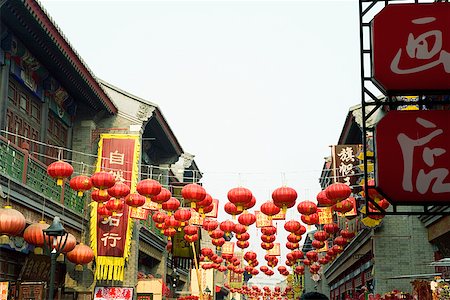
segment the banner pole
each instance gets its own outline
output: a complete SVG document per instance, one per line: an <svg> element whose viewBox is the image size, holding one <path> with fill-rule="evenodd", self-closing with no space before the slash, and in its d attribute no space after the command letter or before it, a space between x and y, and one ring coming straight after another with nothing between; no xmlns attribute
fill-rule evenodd
<svg viewBox="0 0 450 300"><path fill-rule="evenodd" d="M195 266L197 275L197 279L199 291L199 300L203 300L203 295L201 287L201 274L199 268L195 246L195 243L193 242L191 242L191 246L193 251L194 257Z"/></svg>

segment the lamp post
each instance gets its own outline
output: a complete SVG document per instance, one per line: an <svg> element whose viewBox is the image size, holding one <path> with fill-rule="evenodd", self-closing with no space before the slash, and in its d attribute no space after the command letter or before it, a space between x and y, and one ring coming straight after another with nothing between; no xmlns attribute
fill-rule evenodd
<svg viewBox="0 0 450 300"><path fill-rule="evenodd" d="M56 260L59 255L64 248L66 244L68 236L68 232L66 232L60 221L60 217L55 216L51 225L47 229L43 229L44 239L44 248L47 254L49 252L51 265L50 266L50 274L49 289L48 300L54 300L54 286L56 266Z"/></svg>

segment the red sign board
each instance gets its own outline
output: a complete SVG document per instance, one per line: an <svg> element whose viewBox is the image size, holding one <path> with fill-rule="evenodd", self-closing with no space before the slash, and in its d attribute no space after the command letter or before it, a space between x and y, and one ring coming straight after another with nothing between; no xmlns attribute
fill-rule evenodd
<svg viewBox="0 0 450 300"><path fill-rule="evenodd" d="M428 94L443 91L449 91L450 85L450 3L412 3L410 4L394 4L388 5L375 16L372 22L372 43L373 65L372 69L374 78L388 94Z"/></svg>
<svg viewBox="0 0 450 300"><path fill-rule="evenodd" d="M376 149L377 185L379 190L390 201L394 203L424 205L450 203L450 111L390 111L377 125L375 133Z"/></svg>

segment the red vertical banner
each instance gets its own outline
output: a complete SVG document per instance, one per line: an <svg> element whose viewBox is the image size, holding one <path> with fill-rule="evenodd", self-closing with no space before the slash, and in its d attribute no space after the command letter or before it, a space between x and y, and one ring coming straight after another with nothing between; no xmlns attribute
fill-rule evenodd
<svg viewBox="0 0 450 300"><path fill-rule="evenodd" d="M123 211L105 219L97 218L97 202L91 202L91 246L94 250L96 262L96 271L95 275L97 280L114 280L123 281L125 261L129 258L130 247L133 222L130 218L130 209L125 203ZM113 173L116 177L116 181L121 181L130 186L131 192L135 192L138 176L139 136L135 135L117 134L102 134L100 138L98 153L98 159L96 171L104 171Z"/></svg>

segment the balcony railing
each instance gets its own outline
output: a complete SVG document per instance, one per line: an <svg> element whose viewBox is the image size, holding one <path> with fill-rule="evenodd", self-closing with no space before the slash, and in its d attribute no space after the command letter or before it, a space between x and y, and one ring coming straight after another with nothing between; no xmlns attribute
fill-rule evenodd
<svg viewBox="0 0 450 300"><path fill-rule="evenodd" d="M70 188L67 181L62 188L56 184L56 181L47 174L47 166L29 154L29 152L11 143L3 137L0 136L0 175L5 175L13 180L21 182L24 186L50 200L56 202L63 204L66 208L82 215L85 201L85 195L81 198L77 196L77 192Z"/></svg>

